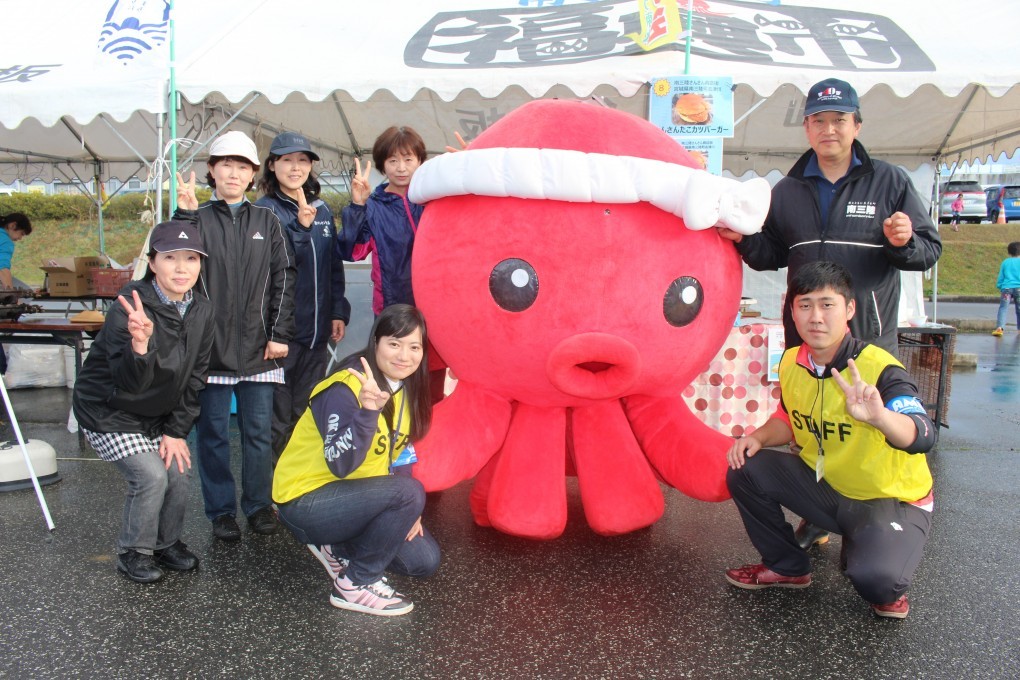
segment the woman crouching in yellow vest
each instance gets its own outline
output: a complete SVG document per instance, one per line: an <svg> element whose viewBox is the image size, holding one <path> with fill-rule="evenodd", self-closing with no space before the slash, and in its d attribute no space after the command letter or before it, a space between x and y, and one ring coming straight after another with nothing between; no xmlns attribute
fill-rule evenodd
<svg viewBox="0 0 1020 680"><path fill-rule="evenodd" d="M341 361L339 370L316 385L274 472L273 495L282 522L322 562L334 583L330 602L335 607L390 617L410 612L414 603L385 583L384 570L417 577L429 576L438 568L440 557L437 543L420 521L426 497L422 484L410 475L416 458L413 443L425 435L430 427L432 407L424 348L427 342L425 321L418 309L404 303L385 307L374 323L366 349Z"/></svg>

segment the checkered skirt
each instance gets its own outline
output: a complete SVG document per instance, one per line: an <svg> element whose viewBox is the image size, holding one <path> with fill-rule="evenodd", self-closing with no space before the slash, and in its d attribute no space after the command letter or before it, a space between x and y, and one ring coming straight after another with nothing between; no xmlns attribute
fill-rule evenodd
<svg viewBox="0 0 1020 680"><path fill-rule="evenodd" d="M150 451L158 452L161 438L152 438L140 433L97 433L81 427L86 438L96 452L100 459L110 462L114 462L135 454Z"/></svg>

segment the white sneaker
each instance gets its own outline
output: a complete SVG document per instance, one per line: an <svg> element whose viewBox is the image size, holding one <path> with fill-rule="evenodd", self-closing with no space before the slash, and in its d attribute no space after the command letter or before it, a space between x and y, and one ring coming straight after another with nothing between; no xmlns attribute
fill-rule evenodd
<svg viewBox="0 0 1020 680"><path fill-rule="evenodd" d="M311 544L306 544L306 546L325 568L330 577L330 579L334 581L343 576L346 572L349 561L343 558L335 556L328 545L318 546Z"/></svg>
<svg viewBox="0 0 1020 680"><path fill-rule="evenodd" d="M405 614L413 610L413 603L392 588L382 578L372 584L357 586L352 583L348 577L345 575L335 581L330 601L334 607L376 615L387 616L396 616Z"/></svg>

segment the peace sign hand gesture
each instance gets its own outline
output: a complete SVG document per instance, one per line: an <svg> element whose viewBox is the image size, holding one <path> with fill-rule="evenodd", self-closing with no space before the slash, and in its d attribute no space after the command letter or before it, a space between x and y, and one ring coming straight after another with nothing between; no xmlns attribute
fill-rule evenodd
<svg viewBox="0 0 1020 680"><path fill-rule="evenodd" d="M191 171L188 183L184 181L180 172L176 173L177 183L177 198L178 206L186 210L196 210L198 207L198 201L196 195L195 172Z"/></svg>
<svg viewBox="0 0 1020 680"><path fill-rule="evenodd" d="M355 175L351 184L351 197L354 204L361 205L365 205L371 193L371 187L368 181L368 178L371 171L372 161L368 160L363 172L359 158L355 158Z"/></svg>
<svg viewBox="0 0 1020 680"><path fill-rule="evenodd" d="M132 349L139 354L146 354L148 346L148 342L153 332L153 324L145 312L137 290L132 291L134 305L130 304L122 295L118 296L118 300L127 313L127 329L132 339Z"/></svg>
<svg viewBox="0 0 1020 680"><path fill-rule="evenodd" d="M848 362L848 367L852 384L847 382L834 367L831 372L835 381L843 391L845 396L847 413L852 417L857 420L877 427L882 418L887 411L876 386L867 384L861 377L854 361L851 358Z"/></svg>
<svg viewBox="0 0 1020 680"><path fill-rule="evenodd" d="M352 368L348 371L358 377L362 384L359 399L363 407L369 410L377 411L382 409L389 397L389 393L379 388L366 358L362 357L361 362L364 370L363 374Z"/></svg>
<svg viewBox="0 0 1020 680"><path fill-rule="evenodd" d="M298 206L297 219L302 226L307 229L313 224L316 214L316 209L307 203L303 187L299 187L297 191L298 196L297 201Z"/></svg>

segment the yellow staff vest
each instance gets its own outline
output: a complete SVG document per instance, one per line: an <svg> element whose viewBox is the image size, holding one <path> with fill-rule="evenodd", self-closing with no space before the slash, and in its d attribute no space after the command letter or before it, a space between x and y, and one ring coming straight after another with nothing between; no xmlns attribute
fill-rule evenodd
<svg viewBox="0 0 1020 680"><path fill-rule="evenodd" d="M779 370L783 402L788 414L796 442L801 448L800 457L811 469L815 469L818 453L818 437L822 442L824 453L824 479L840 494L855 499L896 498L907 503L926 497L932 489L933 481L924 453L911 454L892 447L878 429L854 419L847 414L845 395L830 373L823 381L810 370L797 364L798 346L784 351ZM883 370L890 365L903 367L896 359L877 346L867 345L855 360L862 379L874 386ZM840 373L847 382L851 382L847 367Z"/></svg>
<svg viewBox="0 0 1020 680"><path fill-rule="evenodd" d="M275 469L273 481L273 502L285 503L338 479L329 468L324 455L324 442L309 406L304 412L296 425L292 435ZM411 416L405 390L401 389L390 398L394 400L394 423L397 429L394 435L380 411L375 436L362 464L343 479L351 479L389 475L391 459L408 445L411 422ZM346 369L333 374L313 387L310 399L327 389L339 383L346 385L356 396L360 393L361 381Z"/></svg>

